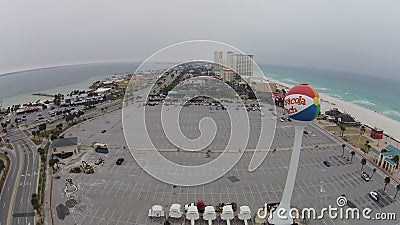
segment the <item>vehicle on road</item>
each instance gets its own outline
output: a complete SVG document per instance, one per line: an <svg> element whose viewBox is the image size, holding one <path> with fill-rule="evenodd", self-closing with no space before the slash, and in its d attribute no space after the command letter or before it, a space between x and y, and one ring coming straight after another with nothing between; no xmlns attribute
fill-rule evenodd
<svg viewBox="0 0 400 225"><path fill-rule="evenodd" d="M323 164L328 167L332 166L331 165L329 161L325 160L324 162L323 160Z"/></svg>
<svg viewBox="0 0 400 225"><path fill-rule="evenodd" d="M379 199L379 194L375 191L371 191L370 193L369 191L369 195L374 201L378 201Z"/></svg>
<svg viewBox="0 0 400 225"><path fill-rule="evenodd" d="M105 133L106 131L107 130L102 130L101 133Z"/></svg>

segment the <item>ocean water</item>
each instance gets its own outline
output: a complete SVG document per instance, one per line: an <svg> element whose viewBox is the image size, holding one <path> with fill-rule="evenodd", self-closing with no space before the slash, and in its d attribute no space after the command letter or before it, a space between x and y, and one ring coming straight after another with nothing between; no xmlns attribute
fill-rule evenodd
<svg viewBox="0 0 400 225"><path fill-rule="evenodd" d="M67 93L73 90L78 90L87 89L94 81L113 76L115 74L134 72L138 65L138 62L117 62L115 63L108 63L88 64L65 66L47 68L11 73L0 75L0 101L4 101L2 103L3 108L16 104L36 101L40 99L48 99L45 97L31 95L38 92L53 94L62 93Z"/></svg>
<svg viewBox="0 0 400 225"><path fill-rule="evenodd" d="M266 77L290 84L295 85L301 83L307 83L311 85L319 92L330 96L336 98L353 103L360 106L382 114L397 121L400 121L400 102L399 98L400 94L400 81L396 80L391 80L375 77L351 73L342 72L320 69L316 69L270 65L261 65L260 67Z"/></svg>
<svg viewBox="0 0 400 225"><path fill-rule="evenodd" d="M356 74L326 70L270 65L259 65L264 75L270 78L291 84L308 83L316 88L318 92L323 93L336 98L351 102L365 108L375 111L395 120L400 121L400 81L388 80ZM33 96L32 93L41 92L52 94L61 93L67 93L73 90L80 89L85 89L92 83L97 80L117 74L132 72L138 67L139 63L135 62L119 62L115 63L109 63L76 65L48 68L0 75L0 101L3 101L3 107L46 98L41 96Z"/></svg>

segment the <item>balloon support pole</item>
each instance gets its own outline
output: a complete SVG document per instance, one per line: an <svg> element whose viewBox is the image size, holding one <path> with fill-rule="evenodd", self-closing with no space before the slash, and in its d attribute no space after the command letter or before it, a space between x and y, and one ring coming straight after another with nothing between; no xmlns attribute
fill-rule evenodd
<svg viewBox="0 0 400 225"><path fill-rule="evenodd" d="M270 224L279 225L289 225L293 224L293 219L291 214L290 216L290 204L295 182L300 155L300 151L302 142L302 138L305 127L305 124L297 124L294 126L295 130L295 135L293 149L289 168L287 176L286 183L283 193L282 199L278 207L272 212L272 216L268 219Z"/></svg>

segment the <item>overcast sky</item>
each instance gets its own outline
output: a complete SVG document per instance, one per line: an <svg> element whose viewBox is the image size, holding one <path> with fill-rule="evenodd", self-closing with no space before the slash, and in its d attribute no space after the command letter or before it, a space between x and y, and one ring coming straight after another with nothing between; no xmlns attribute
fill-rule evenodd
<svg viewBox="0 0 400 225"><path fill-rule="evenodd" d="M143 60L159 49L178 42L196 39L208 39L228 43L248 53L255 54L255 62L262 63L322 68L372 75L400 80L400 1L396 0L375 1L369 0L344 0L258 1L207 0L189 1L146 1L99 1L46 0L24 1L14 0L10 1L0 0L0 74L13 71L43 67L94 62Z"/></svg>

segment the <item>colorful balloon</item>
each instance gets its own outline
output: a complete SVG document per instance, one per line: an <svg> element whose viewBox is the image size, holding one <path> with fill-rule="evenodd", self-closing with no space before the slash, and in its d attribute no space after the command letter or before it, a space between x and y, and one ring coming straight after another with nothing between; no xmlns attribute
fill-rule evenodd
<svg viewBox="0 0 400 225"><path fill-rule="evenodd" d="M318 115L320 111L319 95L314 88L307 84L300 84L290 89L285 98L284 103L284 107L289 117L294 120L301 121L311 121L315 119Z"/></svg>

